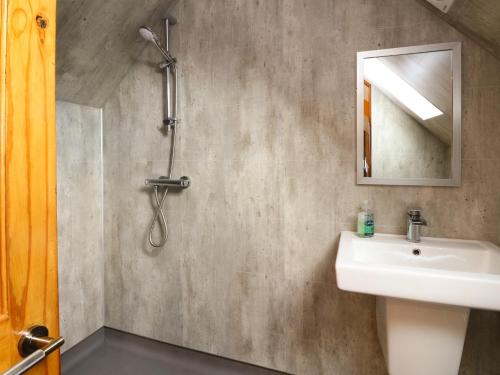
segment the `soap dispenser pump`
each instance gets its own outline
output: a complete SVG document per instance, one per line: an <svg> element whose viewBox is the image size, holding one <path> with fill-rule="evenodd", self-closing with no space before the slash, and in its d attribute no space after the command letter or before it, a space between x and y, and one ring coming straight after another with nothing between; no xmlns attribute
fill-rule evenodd
<svg viewBox="0 0 500 375"><path fill-rule="evenodd" d="M368 200L365 200L361 206L361 210L358 214L358 222L357 228L358 236L365 238L373 237L374 233L374 218L373 211Z"/></svg>

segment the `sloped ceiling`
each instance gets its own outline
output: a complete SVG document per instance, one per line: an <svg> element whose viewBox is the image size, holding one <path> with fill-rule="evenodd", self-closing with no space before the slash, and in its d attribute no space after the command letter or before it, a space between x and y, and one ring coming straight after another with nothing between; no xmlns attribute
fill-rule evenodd
<svg viewBox="0 0 500 375"><path fill-rule="evenodd" d="M420 0L422 3L431 8L453 26L471 38L495 56L500 59L500 0L455 0L446 14L441 12L424 0Z"/></svg>
<svg viewBox="0 0 500 375"><path fill-rule="evenodd" d="M97 107L101 107L125 75L131 66L138 58L146 45L138 36L137 27L143 24L157 24L179 0L58 0L57 25L57 99ZM469 36L500 59L500 0L456 0L446 15L424 0L417 0L431 8L448 22Z"/></svg>
<svg viewBox="0 0 500 375"><path fill-rule="evenodd" d="M178 0L58 0L57 7L57 58L56 65L57 87L57 99L96 107L101 107L145 48L146 44L139 36L137 31L138 27L144 24L157 24Z"/></svg>

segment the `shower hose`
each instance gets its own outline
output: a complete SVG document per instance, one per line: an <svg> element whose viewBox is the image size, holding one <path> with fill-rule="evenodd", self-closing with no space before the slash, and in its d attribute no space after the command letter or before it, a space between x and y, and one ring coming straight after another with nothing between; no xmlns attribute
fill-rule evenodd
<svg viewBox="0 0 500 375"><path fill-rule="evenodd" d="M160 192L161 187L157 185L153 187L155 203L155 212L149 228L149 242L152 247L162 247L166 242L168 238L168 225L164 210L164 203L168 193L168 187L165 187L163 193ZM171 137L171 144L167 177L169 180L172 176L172 172L174 163L176 138L176 124L170 127L172 128ZM156 243L153 238L155 228L157 224L159 225L161 234L161 239Z"/></svg>

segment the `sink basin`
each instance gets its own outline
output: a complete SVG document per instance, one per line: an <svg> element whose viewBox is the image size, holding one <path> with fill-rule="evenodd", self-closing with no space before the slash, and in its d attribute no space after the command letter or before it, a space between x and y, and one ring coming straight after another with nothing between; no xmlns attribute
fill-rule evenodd
<svg viewBox="0 0 500 375"><path fill-rule="evenodd" d="M500 248L488 242L481 241L459 240L423 237L421 243L409 243L404 236L383 234L378 234L371 238L359 238L354 232L342 232L336 263L337 282L340 289L383 296L493 310L500 310Z"/></svg>
<svg viewBox="0 0 500 375"><path fill-rule="evenodd" d="M403 235L376 234L373 238L359 238L354 232L342 232L336 262L337 286L343 290L376 295L376 313L378 335L390 375L418 375L425 374L454 375L458 374L469 316L470 308L500 310L500 248L489 242L422 237L421 243L409 243Z"/></svg>

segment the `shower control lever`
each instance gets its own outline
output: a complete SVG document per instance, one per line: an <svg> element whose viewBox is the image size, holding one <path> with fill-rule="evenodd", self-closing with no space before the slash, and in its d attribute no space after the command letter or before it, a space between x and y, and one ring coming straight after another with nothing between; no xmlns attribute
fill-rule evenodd
<svg viewBox="0 0 500 375"><path fill-rule="evenodd" d="M191 183L191 182L190 178L186 176L183 176L178 179L171 179L163 177L162 177L155 179L146 179L144 183L148 186L155 186L164 187L177 188L184 189L189 187Z"/></svg>

